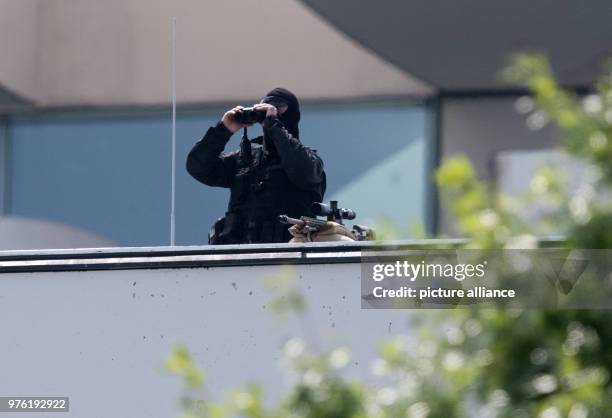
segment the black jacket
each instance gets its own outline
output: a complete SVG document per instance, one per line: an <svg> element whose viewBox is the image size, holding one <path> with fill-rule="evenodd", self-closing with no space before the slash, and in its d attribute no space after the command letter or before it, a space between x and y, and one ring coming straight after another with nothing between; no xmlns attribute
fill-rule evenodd
<svg viewBox="0 0 612 418"><path fill-rule="evenodd" d="M310 205L323 200L326 184L323 162L314 150L304 146L285 129L281 121L276 118L267 118L263 123L265 139L273 144L273 152L265 154L262 147L249 147L227 154L222 152L232 133L220 122L214 127L209 128L202 140L195 144L187 158L186 170L196 179L209 186L231 188L231 194L225 218L221 225L217 225L215 244L227 244L257 242L286 242L291 238L286 225L280 224L277 219L279 214L286 214L292 217L311 216ZM254 144L264 139L260 137L253 140ZM245 152L250 152L250 158L245 158Z"/></svg>

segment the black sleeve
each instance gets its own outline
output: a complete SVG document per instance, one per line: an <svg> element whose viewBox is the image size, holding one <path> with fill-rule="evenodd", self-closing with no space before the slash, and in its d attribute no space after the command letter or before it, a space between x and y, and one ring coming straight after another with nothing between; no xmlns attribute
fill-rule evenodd
<svg viewBox="0 0 612 418"><path fill-rule="evenodd" d="M317 189L323 181L323 161L314 150L304 146L298 139L293 137L285 128L282 123L278 118L273 118L267 117L263 124L265 130L268 137L272 138L275 147L278 153L285 171L290 180L297 186L303 189Z"/></svg>
<svg viewBox="0 0 612 418"><path fill-rule="evenodd" d="M220 121L215 127L209 128L202 140L196 143L189 153L186 162L186 168L190 175L199 181L209 186L224 187L231 187L237 168L237 152L229 154L223 154L223 151L232 134Z"/></svg>

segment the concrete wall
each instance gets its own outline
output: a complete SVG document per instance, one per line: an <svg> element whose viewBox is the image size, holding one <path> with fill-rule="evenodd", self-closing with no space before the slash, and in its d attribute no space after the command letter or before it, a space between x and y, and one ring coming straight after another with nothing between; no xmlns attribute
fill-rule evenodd
<svg viewBox="0 0 612 418"><path fill-rule="evenodd" d="M10 192L10 163L11 159L10 154L10 142L8 136L8 130L6 124L0 120L0 216L6 212L9 206Z"/></svg>
<svg viewBox="0 0 612 418"><path fill-rule="evenodd" d="M11 92L20 94L26 98L35 98L39 93L40 56L39 23L40 2L36 0L0 0L0 84Z"/></svg>
<svg viewBox="0 0 612 418"><path fill-rule="evenodd" d="M324 349L346 346L352 349L352 358L346 370L349 376L368 378L372 361L376 358L376 343L390 336L407 332L407 312L399 310L361 310L360 264L296 265L294 273L309 308L303 321L290 318L288 322L279 322L272 312L269 302L273 296L263 286L263 279L279 272L278 266L112 271L1 274L0 280L0 327L4 333L0 345L0 392L8 396L70 396L70 412L63 415L69 418L92 417L179 417L178 399L182 384L178 378L164 375L162 365L177 343L186 344L194 354L195 362L206 370L207 395L219 399L228 390L252 381L262 383L268 400L279 399L289 376L280 369L281 348L290 337L303 337L311 350L318 344Z"/></svg>
<svg viewBox="0 0 612 418"><path fill-rule="evenodd" d="M108 0L104 1L42 0L2 1L3 9L0 25L0 83L41 105L121 105L167 103L170 99L171 49L171 17L177 17L177 90L179 102L211 102L260 98L270 88L282 85L294 90L299 97L312 99L394 95L422 95L430 90L427 86L402 72L341 34L296 0L269 0L255 3L251 1L195 0Z"/></svg>

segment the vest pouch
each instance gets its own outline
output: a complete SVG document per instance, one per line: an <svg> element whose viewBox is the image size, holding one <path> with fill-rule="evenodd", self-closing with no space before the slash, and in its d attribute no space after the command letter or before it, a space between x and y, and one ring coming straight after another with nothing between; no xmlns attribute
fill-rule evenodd
<svg viewBox="0 0 612 418"><path fill-rule="evenodd" d="M265 171L263 178L263 182L268 189L273 190L286 190L291 188L291 183L289 179L286 174L282 165L279 164L268 167Z"/></svg>
<svg viewBox="0 0 612 418"><path fill-rule="evenodd" d="M287 225L283 224L282 223L277 221L274 225L274 242L282 243L283 242L288 242L290 238Z"/></svg>
<svg viewBox="0 0 612 418"><path fill-rule="evenodd" d="M256 243L261 242L261 235L260 224L254 221L249 221L247 225L246 238L246 242L249 243Z"/></svg>
<svg viewBox="0 0 612 418"><path fill-rule="evenodd" d="M219 234L219 238L222 244L227 244L240 243L242 238L242 220L238 213L227 213L225 218L224 223L222 230Z"/></svg>
<svg viewBox="0 0 612 418"><path fill-rule="evenodd" d="M264 221L262 225L261 232L261 237L260 235L261 242L267 243L272 242L274 242L274 223L270 221Z"/></svg>
<svg viewBox="0 0 612 418"><path fill-rule="evenodd" d="M209 231L208 238L208 243L211 245L217 245L222 244L219 235L223 231L225 222L225 218L224 217L218 218L216 222L212 225Z"/></svg>
<svg viewBox="0 0 612 418"><path fill-rule="evenodd" d="M247 169L242 169L235 177L231 188L230 205L231 207L235 207L244 203L246 199L247 195L249 191L250 174Z"/></svg>

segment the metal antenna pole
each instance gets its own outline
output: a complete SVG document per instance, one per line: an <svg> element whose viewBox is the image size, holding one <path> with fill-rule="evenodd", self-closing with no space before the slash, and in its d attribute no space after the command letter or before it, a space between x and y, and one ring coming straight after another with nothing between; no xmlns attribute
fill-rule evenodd
<svg viewBox="0 0 612 418"><path fill-rule="evenodd" d="M175 200L176 178L176 17L172 17L172 73L171 77L172 91L172 157L171 202L170 225L170 245L175 247Z"/></svg>

